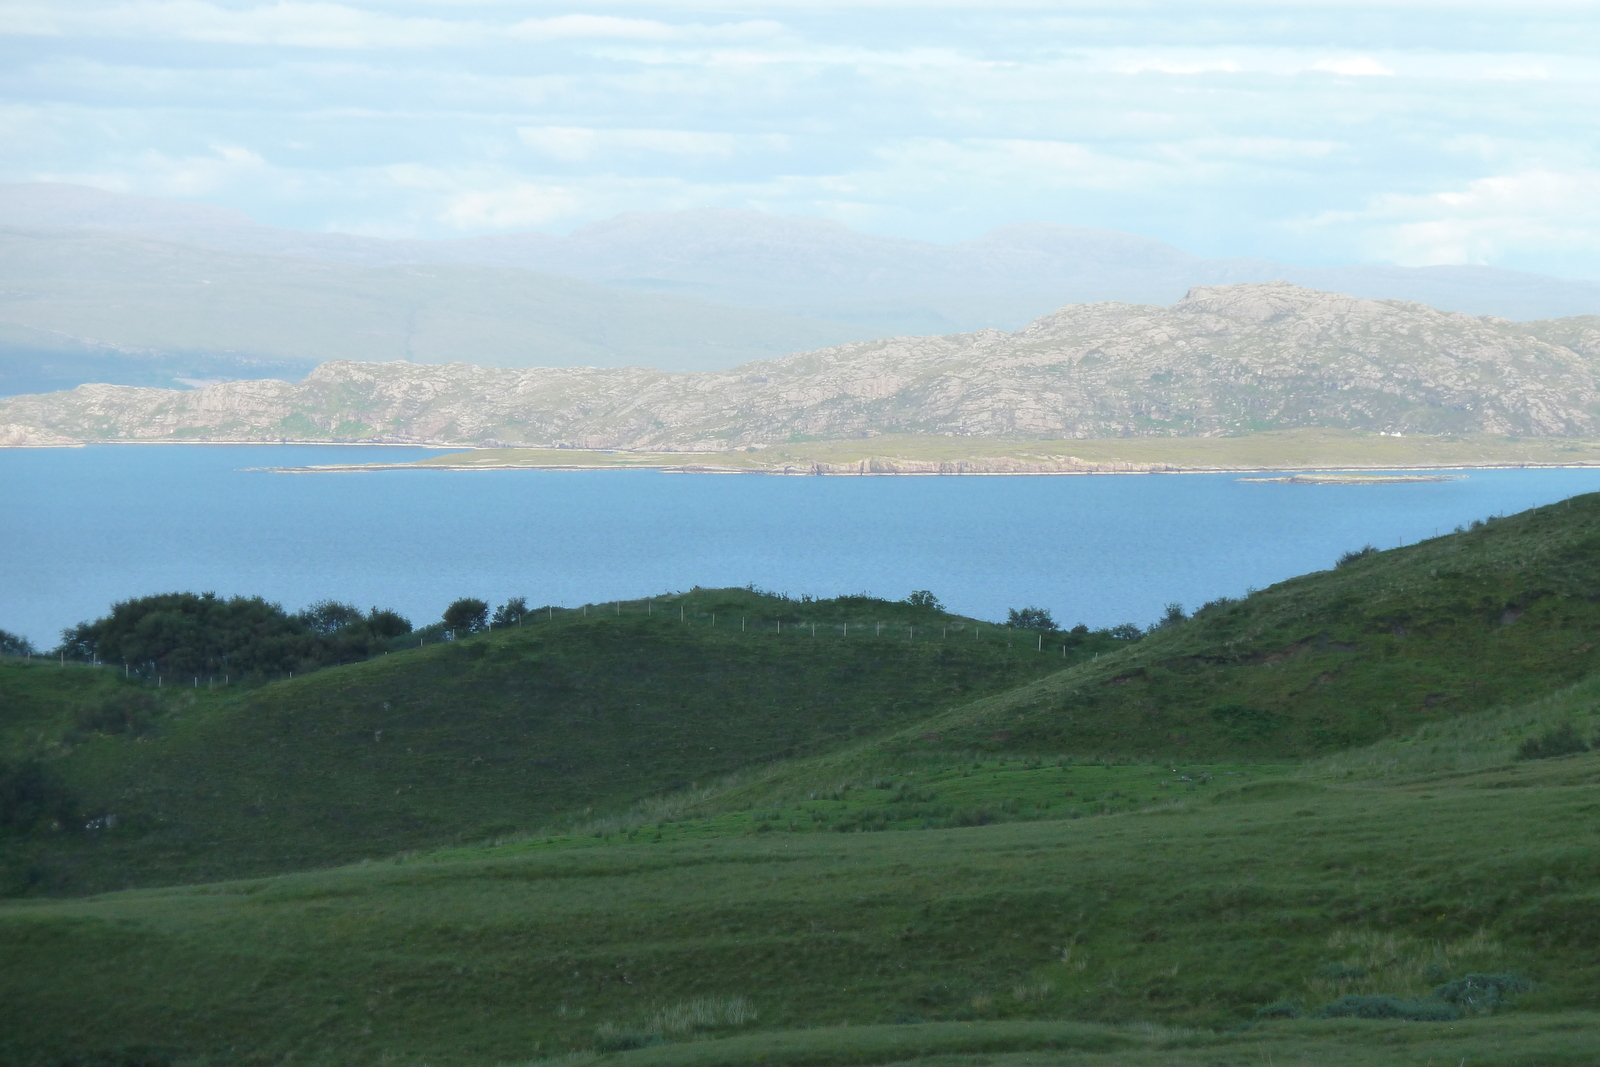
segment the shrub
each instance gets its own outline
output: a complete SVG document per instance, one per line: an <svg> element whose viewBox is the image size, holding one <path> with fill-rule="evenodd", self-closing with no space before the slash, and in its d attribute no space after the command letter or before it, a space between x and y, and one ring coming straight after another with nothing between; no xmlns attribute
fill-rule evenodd
<svg viewBox="0 0 1600 1067"><path fill-rule="evenodd" d="M1453 1021L1462 1018L1462 1012L1452 1004L1441 1001L1424 1000L1412 1001L1385 994L1375 995L1350 995L1322 1006L1312 1016L1320 1019L1337 1018L1388 1019L1414 1021Z"/></svg>
<svg viewBox="0 0 1600 1067"><path fill-rule="evenodd" d="M310 670L332 664L359 661L376 653L387 639L410 631L410 624L396 613L375 609L365 617L351 605L325 600L293 615L259 597L220 598L213 593L176 592L115 602L109 615L64 631L61 652L71 658L127 664L140 672L185 675L231 674L236 676Z"/></svg>
<svg viewBox="0 0 1600 1067"><path fill-rule="evenodd" d="M519 597L512 597L496 609L492 618L492 625L496 627L507 627L520 624L522 618L529 613L525 598Z"/></svg>
<svg viewBox="0 0 1600 1067"><path fill-rule="evenodd" d="M1532 988L1531 983L1519 975L1509 972L1492 973L1473 973L1440 986L1435 992L1435 996L1466 1011L1475 1013L1490 1012L1501 1006L1509 995L1526 992Z"/></svg>
<svg viewBox="0 0 1600 1067"><path fill-rule="evenodd" d="M1281 999L1260 1007L1255 1014L1259 1018L1299 1018L1303 1013L1303 1008L1299 1002Z"/></svg>
<svg viewBox="0 0 1600 1067"><path fill-rule="evenodd" d="M906 602L912 606L937 611L943 611L943 605L935 595L929 590L918 590L913 592L906 598Z"/></svg>
<svg viewBox="0 0 1600 1067"><path fill-rule="evenodd" d="M36 760L26 760L16 763L0 762L0 835L11 833L23 835L38 831L77 829L80 819L76 798L51 770Z"/></svg>
<svg viewBox="0 0 1600 1067"><path fill-rule="evenodd" d="M1057 630L1057 626L1051 614L1047 609L1031 606L1020 609L1008 609L1007 625L1014 628L1053 632Z"/></svg>
<svg viewBox="0 0 1600 1067"><path fill-rule="evenodd" d="M627 1051L646 1047L656 1042L659 1037L647 1031L628 1027L620 1027L608 1022L596 1027L596 1050L603 1053Z"/></svg>
<svg viewBox="0 0 1600 1067"><path fill-rule="evenodd" d="M1521 760L1545 759L1590 751L1590 746L1578 734L1574 726L1570 722L1549 730L1538 737L1525 739L1517 750L1516 759Z"/></svg>
<svg viewBox="0 0 1600 1067"><path fill-rule="evenodd" d="M135 737L141 736L148 732L154 719L162 709L154 693L130 691L115 694L96 704L80 708L76 716L76 726L80 731L110 734L125 733Z"/></svg>
<svg viewBox="0 0 1600 1067"><path fill-rule="evenodd" d="M1368 556L1376 554L1380 551L1373 545L1369 543L1358 550L1351 550L1343 553L1336 562L1336 568L1343 568Z"/></svg>

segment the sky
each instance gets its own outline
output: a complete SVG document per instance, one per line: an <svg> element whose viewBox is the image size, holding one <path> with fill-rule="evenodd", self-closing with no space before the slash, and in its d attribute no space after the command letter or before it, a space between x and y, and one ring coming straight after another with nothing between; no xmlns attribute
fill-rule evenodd
<svg viewBox="0 0 1600 1067"><path fill-rule="evenodd" d="M0 0L0 181L62 181L234 207L272 225L388 236L442 237L536 229L559 233L624 212L726 207L830 218L867 232L954 243L1001 224L1040 221L1111 227L1155 237L1202 255L1255 255L1296 263L1487 264L1572 277L1600 276L1600 4L1571 2L1175 3L814 2L729 4L383 0Z"/></svg>

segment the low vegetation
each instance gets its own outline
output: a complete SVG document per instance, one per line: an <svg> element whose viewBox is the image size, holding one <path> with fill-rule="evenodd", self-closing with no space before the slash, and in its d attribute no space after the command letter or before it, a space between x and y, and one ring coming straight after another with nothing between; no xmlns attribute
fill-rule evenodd
<svg viewBox="0 0 1600 1067"><path fill-rule="evenodd" d="M1021 608L1012 629L947 615L925 590L912 602L789 599L753 590L715 590L559 611L509 602L475 635L488 604L466 604L457 637L253 687L152 686L117 670L12 659L0 664L0 860L12 900L0 907L0 1060L47 1067L382 1063L470 1067L516 1064L1039 1064L1174 1067L1245 1063L1588 1065L1600 1036L1600 873L1593 862L1600 795L1600 677L1588 637L1600 622L1600 497L1583 497L1398 550L1374 552L1235 601L1171 611L1147 633L1067 632Z"/></svg>

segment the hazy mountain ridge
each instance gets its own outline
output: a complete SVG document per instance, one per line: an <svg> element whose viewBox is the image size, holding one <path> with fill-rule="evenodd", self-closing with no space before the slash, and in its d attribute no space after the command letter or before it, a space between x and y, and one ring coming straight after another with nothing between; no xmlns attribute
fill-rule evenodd
<svg viewBox="0 0 1600 1067"><path fill-rule="evenodd" d="M235 364L233 378L264 361L302 374L330 358L443 362L463 358L498 366L622 365L648 363L681 370L702 370L871 335L860 327L712 303L692 297L626 291L553 275L497 267L406 265L371 266L220 251L136 234L80 230L44 231L0 228L0 327L52 336L69 345L124 353L139 361L188 357Z"/></svg>
<svg viewBox="0 0 1600 1067"><path fill-rule="evenodd" d="M299 384L271 381L222 383L190 392L105 386L0 401L0 439L12 444L129 440L339 440L691 450L754 447L800 438L853 438L885 433L1051 438L1212 435L1309 426L1410 433L1477 432L1531 435L1600 433L1600 318L1517 324L1393 301L1371 301L1273 283L1196 289L1172 307L1102 304L1065 307L1013 335L998 331L860 342L709 373L671 374L644 368L545 368L528 370L338 361L322 365Z"/></svg>
<svg viewBox="0 0 1600 1067"><path fill-rule="evenodd" d="M343 233L309 233L259 224L241 213L206 205L111 193L58 183L0 185L0 225L133 231L223 250L377 266L428 263L535 270L617 287L669 293L865 325L873 332L941 333L989 327L1015 329L1063 304L1114 300L1165 305L1195 286L1286 280L1299 285L1378 299L1407 299L1450 310L1527 320L1600 312L1600 283L1477 266L1399 267L1371 265L1307 267L1248 257L1204 258L1155 239L1103 228L1035 222L1003 226L952 245L862 233L830 220L718 209L650 213L632 212L584 226L565 236L535 232L438 240L388 239Z"/></svg>

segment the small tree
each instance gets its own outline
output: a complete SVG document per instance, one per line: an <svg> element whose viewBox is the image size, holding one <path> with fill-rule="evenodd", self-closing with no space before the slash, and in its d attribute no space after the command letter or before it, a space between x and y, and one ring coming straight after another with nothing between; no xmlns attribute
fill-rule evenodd
<svg viewBox="0 0 1600 1067"><path fill-rule="evenodd" d="M1152 630L1169 628L1183 623L1187 618L1183 605L1177 602L1173 602L1165 605L1163 617L1153 626Z"/></svg>
<svg viewBox="0 0 1600 1067"><path fill-rule="evenodd" d="M943 605L935 595L929 590L918 590L913 592L906 598L906 602L912 606L937 611L943 611Z"/></svg>
<svg viewBox="0 0 1600 1067"><path fill-rule="evenodd" d="M1047 609L1032 606L1021 609L1009 609L1008 614L1007 625L1015 628L1053 632L1057 630L1057 626L1051 614Z"/></svg>
<svg viewBox="0 0 1600 1067"><path fill-rule="evenodd" d="M492 625L496 627L505 627L519 624L523 616L527 614L528 610L525 598L519 597L513 597L496 609L492 618Z"/></svg>
<svg viewBox="0 0 1600 1067"><path fill-rule="evenodd" d="M489 605L484 601L476 598L466 597L457 600L450 604L445 611L442 618L445 627L458 636L479 632L487 627Z"/></svg>

